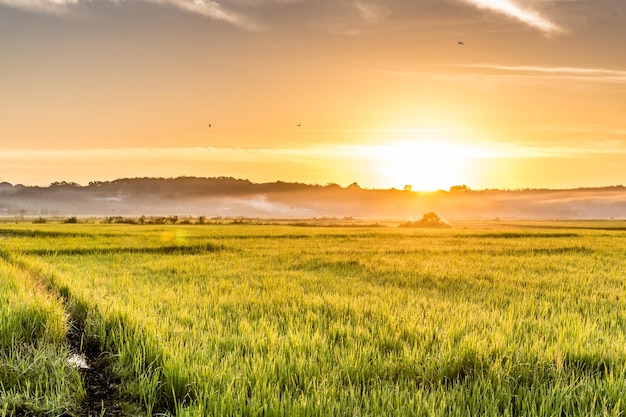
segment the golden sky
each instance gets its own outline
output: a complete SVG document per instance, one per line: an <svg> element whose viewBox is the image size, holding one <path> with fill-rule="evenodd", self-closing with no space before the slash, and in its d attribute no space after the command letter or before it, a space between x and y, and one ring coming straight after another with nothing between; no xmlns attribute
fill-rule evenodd
<svg viewBox="0 0 626 417"><path fill-rule="evenodd" d="M445 189L462 183L472 188L569 188L626 184L626 3L622 0L21 0L0 0L0 181L42 186L58 180L82 183L126 177L229 176L260 182L280 181L347 185L354 182L369 188Z"/></svg>

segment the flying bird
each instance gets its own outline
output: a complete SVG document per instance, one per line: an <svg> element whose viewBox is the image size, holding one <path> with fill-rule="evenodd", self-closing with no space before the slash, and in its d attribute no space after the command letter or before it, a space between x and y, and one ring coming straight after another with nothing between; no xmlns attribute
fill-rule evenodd
<svg viewBox="0 0 626 417"><path fill-rule="evenodd" d="M301 127L301 123L299 123L298 122L297 127Z"/></svg>
<svg viewBox="0 0 626 417"><path fill-rule="evenodd" d="M464 44L461 40L460 42L459 40L458 45L464 45Z"/></svg>
<svg viewBox="0 0 626 417"><path fill-rule="evenodd" d="M213 126L209 123L208 126L209 128Z"/></svg>

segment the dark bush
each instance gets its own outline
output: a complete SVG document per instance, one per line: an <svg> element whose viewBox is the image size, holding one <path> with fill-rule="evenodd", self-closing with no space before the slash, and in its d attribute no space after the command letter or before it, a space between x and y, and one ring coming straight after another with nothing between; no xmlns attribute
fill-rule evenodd
<svg viewBox="0 0 626 417"><path fill-rule="evenodd" d="M430 212L423 215L421 219L417 221L410 221L400 224L399 227L404 227L427 228L450 228L451 226L450 224L440 218L435 212Z"/></svg>

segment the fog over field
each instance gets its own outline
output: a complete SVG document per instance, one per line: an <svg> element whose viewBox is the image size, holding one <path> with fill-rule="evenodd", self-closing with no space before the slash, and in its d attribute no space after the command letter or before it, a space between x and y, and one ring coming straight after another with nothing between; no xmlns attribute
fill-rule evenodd
<svg viewBox="0 0 626 417"><path fill-rule="evenodd" d="M345 188L336 184L316 185L283 182L253 183L247 180L222 177L218 178L181 177L168 179L158 178L123 179L107 182L92 182L86 186L59 181L46 187L34 187L0 182L0 217L77 216L162 216L166 215L220 217L303 218L337 217L414 219L431 210L448 219L581 219L626 218L626 188L622 186L560 190L538 189L510 190L471 190L463 185L435 192L415 192L408 189L365 189L355 183Z"/></svg>

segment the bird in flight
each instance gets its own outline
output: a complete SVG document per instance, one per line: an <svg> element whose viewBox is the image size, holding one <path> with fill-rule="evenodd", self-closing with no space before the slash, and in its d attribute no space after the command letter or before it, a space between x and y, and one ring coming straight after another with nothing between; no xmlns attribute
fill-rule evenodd
<svg viewBox="0 0 626 417"><path fill-rule="evenodd" d="M209 128L213 126L209 123L208 126Z"/></svg>
<svg viewBox="0 0 626 417"><path fill-rule="evenodd" d="M301 127L301 123L299 123L298 122L297 127Z"/></svg>
<svg viewBox="0 0 626 417"><path fill-rule="evenodd" d="M458 45L464 45L464 44L461 40L460 42L459 40Z"/></svg>

